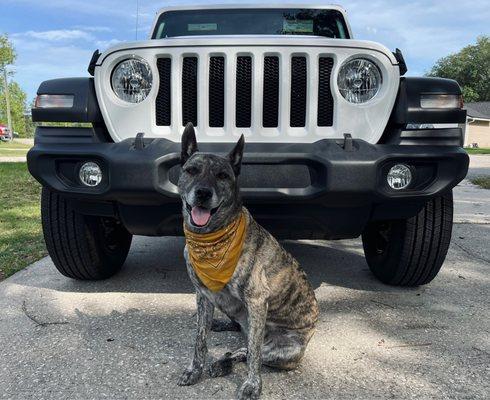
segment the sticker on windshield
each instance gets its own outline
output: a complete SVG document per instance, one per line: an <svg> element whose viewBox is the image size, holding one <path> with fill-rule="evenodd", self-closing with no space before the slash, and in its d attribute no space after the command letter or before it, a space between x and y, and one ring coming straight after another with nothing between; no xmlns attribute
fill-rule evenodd
<svg viewBox="0 0 490 400"><path fill-rule="evenodd" d="M284 20L283 23L283 32L286 33L313 33L313 20Z"/></svg>
<svg viewBox="0 0 490 400"><path fill-rule="evenodd" d="M217 24L218 23L202 23L200 24L188 24L188 31L215 31L218 29Z"/></svg>

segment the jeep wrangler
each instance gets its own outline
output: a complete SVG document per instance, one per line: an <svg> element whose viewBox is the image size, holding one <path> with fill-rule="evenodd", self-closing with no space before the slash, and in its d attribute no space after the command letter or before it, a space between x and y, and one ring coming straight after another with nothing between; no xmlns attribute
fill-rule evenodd
<svg viewBox="0 0 490 400"><path fill-rule="evenodd" d="M150 40L116 45L101 53L95 51L87 71L94 77L48 80L40 85L32 116L38 124L34 146L28 153L28 170L42 185L42 223L47 249L60 273L75 279L105 279L116 273L125 262L133 235L182 235L181 203L176 184L180 173L180 138L186 123L194 124L201 151L225 154L243 132L246 143L240 182L243 201L257 220L280 239L338 239L362 237L366 260L373 274L386 284L412 286L428 283L436 276L446 256L451 237L453 210L452 189L466 176L469 158L462 148L465 116L459 84L448 79L405 77L406 67L401 51L393 52L375 42L354 40L344 10L339 6L202 5L166 8L157 13ZM65 127L51 127L47 122L76 123Z"/></svg>

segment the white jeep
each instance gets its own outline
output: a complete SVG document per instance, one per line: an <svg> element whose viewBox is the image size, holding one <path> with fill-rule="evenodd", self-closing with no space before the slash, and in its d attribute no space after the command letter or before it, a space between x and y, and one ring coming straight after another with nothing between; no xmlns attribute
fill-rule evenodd
<svg viewBox="0 0 490 400"><path fill-rule="evenodd" d="M93 77L49 80L41 84L32 114L34 121L89 122L89 127L37 127L35 145L28 154L28 165L33 176L43 185L42 216L47 248L57 268L65 275L77 279L98 279L110 277L122 266L129 250L132 235L182 235L181 205L176 185L180 171L180 138L185 124L193 122L202 151L225 153L243 132L246 144L240 183L244 202L257 220L279 238L353 238L362 235L367 262L375 275L387 284L411 286L427 283L436 276L446 256L452 229L452 188L466 176L469 156L462 150L462 130L457 126L465 121L459 84L447 79L402 77L407 70L400 50L393 53L381 44L353 39L345 11L339 6L272 5L203 6L167 7L157 14L149 40L117 45L100 54L96 50L88 68Z"/></svg>

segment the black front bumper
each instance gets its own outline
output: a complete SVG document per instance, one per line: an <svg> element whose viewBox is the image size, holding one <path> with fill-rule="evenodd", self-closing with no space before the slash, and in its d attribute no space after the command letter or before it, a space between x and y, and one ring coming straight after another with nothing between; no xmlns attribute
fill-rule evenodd
<svg viewBox="0 0 490 400"><path fill-rule="evenodd" d="M240 180L244 202L259 221L274 233L282 237L299 238L345 238L358 236L370 220L405 218L415 215L427 199L451 189L465 177L468 166L468 156L461 148L448 146L425 146L373 145L361 140L354 140L351 152L343 148L343 141L321 140L312 144L266 143L246 143ZM82 138L85 130L79 129L78 142L69 141L65 144L47 138L57 137L44 130L28 154L29 171L42 185L71 197L81 212L99 215L117 215L132 233L147 235L181 235L180 200L176 185L179 173L180 144L163 139L145 140L143 149L135 148L133 139L117 143L96 143ZM409 189L399 191L389 189L385 176L392 165L403 162L412 168L414 179ZM97 161L105 175L99 186L93 188L83 187L78 178L78 169L84 161ZM199 143L200 151L226 154L233 146L228 143Z"/></svg>

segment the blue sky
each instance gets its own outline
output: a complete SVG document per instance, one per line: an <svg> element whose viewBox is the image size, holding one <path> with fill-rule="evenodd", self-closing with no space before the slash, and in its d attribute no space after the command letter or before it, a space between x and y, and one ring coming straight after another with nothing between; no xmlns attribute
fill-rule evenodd
<svg viewBox="0 0 490 400"><path fill-rule="evenodd" d="M15 45L18 53L18 59L15 68L15 78L27 92L29 100L33 98L40 82L52 78L87 75L86 68L94 50L98 48L102 50L114 44L135 39L136 13L136 0L0 0L0 32L8 33ZM475 42L477 36L490 33L490 0L459 1L451 0L415 1L389 0L335 0L346 8L356 38L377 41L392 49L399 47L403 52L409 68L409 75L423 75L438 58L457 51L466 45ZM138 39L146 38L156 11L170 2L151 0L139 0ZM210 1L185 1L173 0L172 4L205 3ZM226 3L226 0L219 0L218 3ZM240 0L231 1L238 4ZM278 3L285 4L285 0Z"/></svg>

